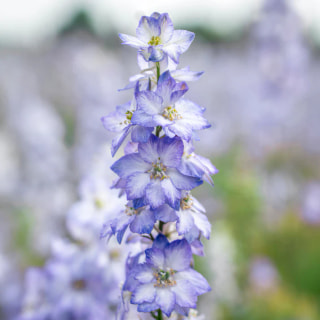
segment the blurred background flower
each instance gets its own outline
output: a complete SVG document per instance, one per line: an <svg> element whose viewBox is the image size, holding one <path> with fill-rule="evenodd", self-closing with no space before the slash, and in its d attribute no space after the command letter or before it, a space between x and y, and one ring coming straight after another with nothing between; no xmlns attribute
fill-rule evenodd
<svg viewBox="0 0 320 320"><path fill-rule="evenodd" d="M13 319L21 309L23 298L30 289L30 275L27 290L23 285L26 270L30 267L42 267L50 254L51 245L57 237L69 237L67 227L78 235L85 233L82 224L70 226L73 222L71 207L76 201L84 201L82 192L78 197L79 186L86 179L99 175L110 182L114 178L108 168L112 162L109 149L113 136L103 129L99 119L130 99L130 92L118 92L139 69L132 50L120 46L119 31L133 35L139 16L157 11L169 13L176 27L196 32L196 38L190 49L181 59L181 67L190 66L193 71L206 71L199 81L190 84L191 90L186 96L207 108L205 115L214 126L201 134L195 152L210 158L220 172L214 178L215 188L203 185L195 195L206 207L213 229L212 238L205 241L206 257L196 257L195 265L210 281L213 291L202 298L199 309L209 320L320 319L320 125L319 91L320 67L319 51L320 39L320 5L317 0L282 0L166 1L149 1L34 0L26 2L0 0L0 231L0 319ZM117 204L111 193L107 203L112 210ZM92 223L90 233L99 228Z"/></svg>

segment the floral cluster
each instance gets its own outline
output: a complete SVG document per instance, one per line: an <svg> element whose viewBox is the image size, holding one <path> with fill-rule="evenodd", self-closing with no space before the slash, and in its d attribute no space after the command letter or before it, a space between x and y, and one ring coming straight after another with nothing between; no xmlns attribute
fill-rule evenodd
<svg viewBox="0 0 320 320"><path fill-rule="evenodd" d="M188 90L187 81L197 80L202 73L189 71L189 68L178 69L179 56L187 50L194 38L194 33L183 30L174 30L173 24L167 13L154 13L149 17L143 15L136 30L136 37L120 34L122 43L138 49L138 64L141 69L140 73L130 78L130 83L124 89L134 88L134 96L131 101L117 107L115 111L101 119L105 128L118 133L112 142L112 155L113 157L131 132L131 137L124 149L124 155L111 166L111 170L119 176L112 187L120 190L120 196L125 196L127 200L125 207L116 215L109 218L104 225L101 236L109 238L115 236L120 244L125 237L126 242L138 241L143 242L144 251L128 257L126 265L126 278L122 288L122 303L118 308L118 319L130 319L129 314L137 314L133 319L148 317L160 320L166 317L173 319L191 316L190 311L196 308L198 296L209 291L210 286L203 276L192 268L192 254L203 255L201 236L209 238L211 226L205 214L205 209L190 192L205 181L213 185L211 175L218 172L209 160L194 153L193 141L197 139L197 131L211 126L203 116L205 109L185 97ZM137 305L133 312L132 305Z"/></svg>

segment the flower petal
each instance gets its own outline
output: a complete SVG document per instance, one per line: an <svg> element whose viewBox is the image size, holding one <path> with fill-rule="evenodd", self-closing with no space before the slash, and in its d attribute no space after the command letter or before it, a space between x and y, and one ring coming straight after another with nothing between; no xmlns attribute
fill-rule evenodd
<svg viewBox="0 0 320 320"><path fill-rule="evenodd" d="M172 38L174 31L174 29L172 21L167 13L163 13L165 14L161 14L159 18L160 32L160 37L162 41L162 43L164 43L168 42Z"/></svg>
<svg viewBox="0 0 320 320"><path fill-rule="evenodd" d="M176 188L182 190L190 190L202 184L202 180L196 177L187 176L180 173L178 170L169 168L166 173L170 178Z"/></svg>
<svg viewBox="0 0 320 320"><path fill-rule="evenodd" d="M151 265L151 266L163 269L164 268L165 260L164 254L163 250L156 248L152 247L154 248L148 249L145 252L146 256L146 260L147 264Z"/></svg>
<svg viewBox="0 0 320 320"><path fill-rule="evenodd" d="M151 40L153 36L159 36L161 31L160 26L158 20L152 17L142 16L139 22L138 26L136 30L136 34L139 40L146 44Z"/></svg>
<svg viewBox="0 0 320 320"><path fill-rule="evenodd" d="M189 47L194 38L194 33L188 31L182 30L175 30L171 39L168 43L164 45L163 51L167 53L170 58L177 63L179 63L179 58L180 54L184 53Z"/></svg>
<svg viewBox="0 0 320 320"><path fill-rule="evenodd" d="M153 248L157 248L163 250L166 246L167 244L168 246L169 242L167 238L167 237L160 233L155 239L153 243Z"/></svg>
<svg viewBox="0 0 320 320"><path fill-rule="evenodd" d="M176 210L179 210L180 204L181 193L172 183L170 179L165 179L161 181L162 190L163 188L165 196L167 202L170 206Z"/></svg>
<svg viewBox="0 0 320 320"><path fill-rule="evenodd" d="M137 287L134 291L131 297L131 301L130 302L134 304L140 304L145 302L149 302L150 303L154 301L156 293L156 291L153 283L146 283L148 284L143 284Z"/></svg>
<svg viewBox="0 0 320 320"><path fill-rule="evenodd" d="M130 129L131 129L131 125L129 125L116 137L112 140L111 152L112 156L113 157L118 150L121 145L129 133Z"/></svg>
<svg viewBox="0 0 320 320"><path fill-rule="evenodd" d="M158 148L159 138L154 135L151 135L147 143L140 143L138 147L139 154L141 158L145 161L149 163L156 163L158 159L159 155L158 154Z"/></svg>
<svg viewBox="0 0 320 320"><path fill-rule="evenodd" d="M146 45L146 43L145 43L139 39L133 36L128 35L119 33L119 38L123 41L122 44L132 46L130 47L138 48L145 47Z"/></svg>
<svg viewBox="0 0 320 320"><path fill-rule="evenodd" d="M158 179L154 180L152 180L146 189L146 198L152 209L156 208L164 204L165 202L165 197L164 192L161 186L160 180Z"/></svg>
<svg viewBox="0 0 320 320"><path fill-rule="evenodd" d="M167 246L166 247L164 251L165 253L165 263L167 267L171 268L176 271L186 270L186 269L190 268L190 266L192 255L191 248L188 242L184 239L182 240L176 240L172 242Z"/></svg>
<svg viewBox="0 0 320 320"><path fill-rule="evenodd" d="M188 270L182 271L176 274L177 282L179 282L181 278L182 279L186 279L194 290L197 295L200 295L210 291L211 290L210 286L205 278L198 272L191 268Z"/></svg>
<svg viewBox="0 0 320 320"><path fill-rule="evenodd" d="M182 235L186 233L191 230L191 229L194 225L194 220L190 212L190 210L179 210L181 211L177 212L178 217L179 217L176 225L177 229L179 235Z"/></svg>
<svg viewBox="0 0 320 320"><path fill-rule="evenodd" d="M138 264L135 268L136 274L134 278L137 280L142 284L150 283L154 278L153 271L151 267L146 264Z"/></svg>
<svg viewBox="0 0 320 320"><path fill-rule="evenodd" d="M161 141L158 144L158 153L160 157L162 162L165 166L172 167L177 167L180 163L183 152L183 143L181 139L177 137L173 138L165 137L159 140Z"/></svg>
<svg viewBox="0 0 320 320"><path fill-rule="evenodd" d="M150 91L143 91L136 94L136 99L138 108L144 111L146 114L151 115L158 114L162 108L162 104L163 100L162 99L159 95L154 92Z"/></svg>
<svg viewBox="0 0 320 320"><path fill-rule="evenodd" d="M126 199L131 200L143 197L147 186L150 182L150 177L148 173L136 173L131 175L127 178L126 189L127 197L128 198Z"/></svg>
<svg viewBox="0 0 320 320"><path fill-rule="evenodd" d="M175 293L176 303L178 305L181 307L192 308L196 308L197 295L194 290L194 289L186 279L179 279L176 286L171 287L171 291Z"/></svg>
<svg viewBox="0 0 320 320"><path fill-rule="evenodd" d="M167 317L170 317L175 305L175 294L168 289L166 288L157 288L156 291L156 296L155 301L158 305L160 309L164 312Z"/></svg>
<svg viewBox="0 0 320 320"><path fill-rule="evenodd" d="M177 215L175 210L166 204L163 205L154 210L154 214L157 221L158 220L162 221L166 223L167 222L176 221L177 219Z"/></svg>
<svg viewBox="0 0 320 320"><path fill-rule="evenodd" d="M111 166L111 170L113 171L122 178L125 178L132 174L136 173L137 172L145 172L149 170L150 168L150 164L146 163L138 154L134 153L133 154L129 154L124 156L118 160Z"/></svg>
<svg viewBox="0 0 320 320"><path fill-rule="evenodd" d="M133 126L131 134L132 141L134 142L138 142L143 143L147 142L153 130L153 127L145 127L138 125L137 126Z"/></svg>
<svg viewBox="0 0 320 320"><path fill-rule="evenodd" d="M131 222L130 226L130 230L134 233L145 234L143 233L150 234L153 228L156 221L155 218L154 214L151 210L147 209L145 209L136 215L135 219Z"/></svg>

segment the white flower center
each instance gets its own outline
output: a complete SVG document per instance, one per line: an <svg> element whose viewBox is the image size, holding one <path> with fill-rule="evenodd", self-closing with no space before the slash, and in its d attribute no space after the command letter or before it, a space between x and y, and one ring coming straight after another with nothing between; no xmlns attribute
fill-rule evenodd
<svg viewBox="0 0 320 320"><path fill-rule="evenodd" d="M157 178L161 180L168 178L168 177L165 173L167 169L161 162L159 158L156 163L152 163L152 169L151 169L147 172L150 173L150 179L157 179Z"/></svg>
<svg viewBox="0 0 320 320"><path fill-rule="evenodd" d="M173 106L167 106L164 110L162 114L163 117L171 121L176 120L182 119L182 117L178 112Z"/></svg>
<svg viewBox="0 0 320 320"><path fill-rule="evenodd" d="M164 270L160 269L154 272L153 274L157 282L154 285L154 287L164 288L169 287L176 285L176 281L171 277L177 272L170 268L166 269L168 270Z"/></svg>

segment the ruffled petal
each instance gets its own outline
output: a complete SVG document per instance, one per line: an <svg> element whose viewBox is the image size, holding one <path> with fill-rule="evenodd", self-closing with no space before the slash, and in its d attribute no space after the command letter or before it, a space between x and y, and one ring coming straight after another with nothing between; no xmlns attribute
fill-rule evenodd
<svg viewBox="0 0 320 320"><path fill-rule="evenodd" d="M118 160L111 166L111 170L113 171L122 178L125 178L132 174L136 173L137 172L145 172L149 170L150 168L150 164L146 163L138 154L134 153L133 154L129 154L124 156Z"/></svg>
<svg viewBox="0 0 320 320"><path fill-rule="evenodd" d="M151 115L157 114L160 112L162 105L162 99L159 95L154 92L150 91L143 91L141 92L140 92L136 95L137 105L139 109L143 110L146 114Z"/></svg>
<svg viewBox="0 0 320 320"><path fill-rule="evenodd" d="M143 284L137 287L134 291L131 297L131 301L130 302L134 304L140 304L146 302L150 303L154 301L155 299L156 291L153 283L149 283L147 284Z"/></svg>
<svg viewBox="0 0 320 320"><path fill-rule="evenodd" d="M126 189L127 197L128 198L126 199L131 200L143 197L145 195L145 191L147 186L150 182L150 177L148 173L136 173L131 175L127 178Z"/></svg>
<svg viewBox="0 0 320 320"><path fill-rule="evenodd" d="M178 210L180 205L181 192L173 185L170 179L165 179L161 181L161 185L165 195L166 201L170 206L176 210Z"/></svg>
<svg viewBox="0 0 320 320"><path fill-rule="evenodd" d="M183 147L184 149L183 143L181 139L177 137L173 138L165 137L159 140L161 141L158 144L158 153L160 157L162 162L165 166L172 167L177 167L180 163L183 152Z"/></svg>
<svg viewBox="0 0 320 320"><path fill-rule="evenodd" d="M158 159L159 156L158 151L158 146L159 138L154 135L151 135L147 143L140 143L138 147L139 154L142 159L147 162L151 164L152 163L156 163Z"/></svg>
<svg viewBox="0 0 320 320"><path fill-rule="evenodd" d="M150 184L147 186L146 191L146 198L152 209L156 208L164 204L165 202L165 195L163 190L159 179L155 179L157 180L152 180Z"/></svg>
<svg viewBox="0 0 320 320"><path fill-rule="evenodd" d="M176 240L170 243L165 249L165 263L168 268L171 268L176 271L186 270L186 269L190 268L190 266L192 255L191 248L188 242L184 239L182 240Z"/></svg>
<svg viewBox="0 0 320 320"><path fill-rule="evenodd" d="M134 233L145 234L150 234L153 228L156 221L155 218L154 214L151 210L147 209L145 209L136 215L135 219L131 222L130 226L130 230Z"/></svg>
<svg viewBox="0 0 320 320"><path fill-rule="evenodd" d="M175 305L175 294L168 289L164 288L157 288L156 291L156 296L155 301L158 305L161 310L163 311L166 316L170 317Z"/></svg>
<svg viewBox="0 0 320 320"><path fill-rule="evenodd" d="M119 33L119 37L122 41L122 44L128 45L135 48L141 48L146 46L146 43L145 43L139 39L133 36L128 35Z"/></svg>
<svg viewBox="0 0 320 320"><path fill-rule="evenodd" d="M179 63L179 58L180 54L184 53L189 47L193 40L195 35L191 32L183 30L175 30L172 37L170 41L164 45L163 51L167 53L169 57L177 63Z"/></svg>
<svg viewBox="0 0 320 320"><path fill-rule="evenodd" d="M163 250L156 248L152 247L154 248L148 249L145 251L146 257L146 263L154 267L163 269L165 264L165 259Z"/></svg>
<svg viewBox="0 0 320 320"><path fill-rule="evenodd" d="M197 177L188 176L181 174L178 170L169 168L167 171L167 175L168 175L175 186L177 188L181 190L190 190L202 184L202 180Z"/></svg>

